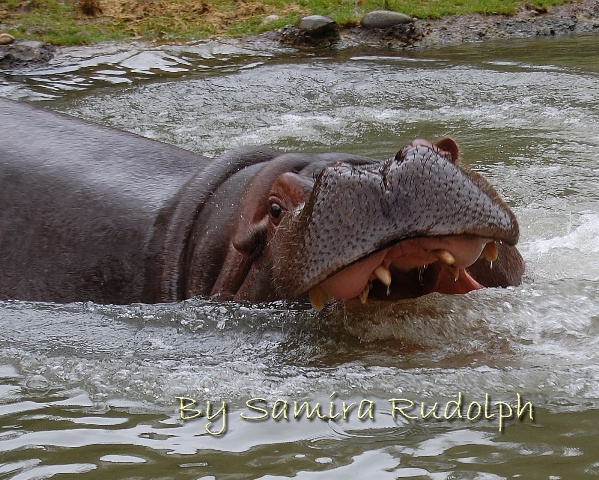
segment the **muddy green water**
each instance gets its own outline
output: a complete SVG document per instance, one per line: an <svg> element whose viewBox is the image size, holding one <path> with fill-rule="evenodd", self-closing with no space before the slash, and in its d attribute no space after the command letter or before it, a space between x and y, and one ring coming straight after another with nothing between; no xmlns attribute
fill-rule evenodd
<svg viewBox="0 0 599 480"><path fill-rule="evenodd" d="M521 250L527 262L527 280L519 288L482 290L462 296L434 295L356 314L335 306L318 314L299 306L276 304L254 306L195 299L177 304L113 306L79 303L66 305L0 301L0 478L163 479L582 479L599 477L599 72L599 37L479 44L414 53L366 49L312 54L254 49L237 42L150 48L139 45L90 47L63 51L47 68L0 74L0 95L30 101L213 156L241 145L266 144L288 151L346 151L386 158L415 137L453 136L462 148L463 161L487 176L513 208L521 223ZM314 415L293 412L306 401Z"/></svg>

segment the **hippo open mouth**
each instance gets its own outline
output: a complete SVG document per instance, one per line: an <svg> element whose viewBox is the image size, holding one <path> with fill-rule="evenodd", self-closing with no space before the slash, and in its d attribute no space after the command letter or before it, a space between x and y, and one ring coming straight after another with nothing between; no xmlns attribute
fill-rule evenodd
<svg viewBox="0 0 599 480"><path fill-rule="evenodd" d="M359 260L309 290L310 302L316 310L320 310L329 299L349 300L358 297L363 304L370 297L392 301L407 298L417 297L431 292L448 293L465 293L484 287L470 275L466 269L481 257L490 262L496 261L498 252L496 243L492 240L473 236L463 235L459 236L424 237L405 240Z"/></svg>
<svg viewBox="0 0 599 480"><path fill-rule="evenodd" d="M358 298L363 302L370 298L393 300L415 297L433 292L450 293L465 293L488 285L471 274L468 269L481 258L490 270L499 254L517 242L519 233L516 218L496 192L481 176L459 164L457 147L451 139L443 139L435 145L423 140L414 141L391 159L378 165L348 165L341 163L328 167L320 173L305 204L287 216L272 241L281 268L275 268L279 293L292 298L308 292L311 303L318 311L330 299L348 300Z"/></svg>
<svg viewBox="0 0 599 480"><path fill-rule="evenodd" d="M434 292L453 294L461 294L484 287L468 273L467 268L480 259L484 259L491 263L497 259L498 253L497 245L494 240L473 236L464 235L458 236L423 237L405 240L366 257L348 266L311 289L309 293L310 302L316 310L321 310L326 302L333 298L344 300L357 298L364 304L368 298L391 301L420 296Z"/></svg>

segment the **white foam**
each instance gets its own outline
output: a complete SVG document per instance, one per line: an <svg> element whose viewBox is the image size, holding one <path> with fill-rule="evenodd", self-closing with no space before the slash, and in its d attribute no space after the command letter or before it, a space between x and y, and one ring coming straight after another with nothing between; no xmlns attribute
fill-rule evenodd
<svg viewBox="0 0 599 480"><path fill-rule="evenodd" d="M585 214L580 219L578 225L571 227L566 234L547 238L532 239L522 244L521 249L533 273L547 280L553 280L563 278L599 280L599 215L591 214Z"/></svg>

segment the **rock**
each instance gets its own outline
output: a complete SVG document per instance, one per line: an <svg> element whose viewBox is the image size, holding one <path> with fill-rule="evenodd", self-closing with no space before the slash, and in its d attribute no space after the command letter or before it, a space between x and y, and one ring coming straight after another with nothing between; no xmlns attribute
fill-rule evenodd
<svg viewBox="0 0 599 480"><path fill-rule="evenodd" d="M262 21L260 25L263 26L267 25L280 19L281 18L279 15L273 14L265 17Z"/></svg>
<svg viewBox="0 0 599 480"><path fill-rule="evenodd" d="M297 26L288 25L277 31L278 40L286 44L301 48L324 48L329 47L339 40L339 28L335 21L329 17L320 15L310 15L302 18Z"/></svg>
<svg viewBox="0 0 599 480"><path fill-rule="evenodd" d="M17 68L35 64L41 64L46 63L53 58L54 47L47 43L35 41L19 40L15 40L14 42L6 45L0 45L0 69L6 69Z"/></svg>
<svg viewBox="0 0 599 480"><path fill-rule="evenodd" d="M331 33L337 32L338 28L336 23L331 17L320 15L311 15L302 18L299 23L299 28L308 35L313 36L318 36L325 35L330 32Z"/></svg>
<svg viewBox="0 0 599 480"><path fill-rule="evenodd" d="M397 12L382 10L378 10L367 13L363 18L361 22L361 25L366 28L375 28L380 29L394 27L392 26L403 24L412 23L412 18L407 15Z"/></svg>
<svg viewBox="0 0 599 480"><path fill-rule="evenodd" d="M6 33L2 33L1 35L0 33L0 45L7 45L12 43L15 41L15 37L14 37L11 35Z"/></svg>

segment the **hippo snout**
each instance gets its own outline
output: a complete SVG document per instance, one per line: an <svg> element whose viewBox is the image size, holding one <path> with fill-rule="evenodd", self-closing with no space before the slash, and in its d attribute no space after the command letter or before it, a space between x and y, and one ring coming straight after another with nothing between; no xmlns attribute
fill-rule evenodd
<svg viewBox="0 0 599 480"><path fill-rule="evenodd" d="M435 145L423 140L413 142L389 160L373 165L351 165L337 164L324 169L317 178L311 193L304 206L289 215L273 239L273 246L280 261L276 272L282 295L295 298L322 284L325 290L335 275L346 286L359 277L350 290L352 294L365 288L361 283L377 279L390 284L396 270L405 275L412 268L424 268L438 261L459 274L487 252L492 259L495 242L516 245L519 234L518 223L513 213L487 181L481 176L459 163L457 146L451 139L444 139ZM340 272L353 265L358 274L343 277ZM339 296L334 293L346 289L332 288L325 296ZM481 286L476 282L471 282L467 291ZM413 260L409 261L401 250L411 253Z"/></svg>

